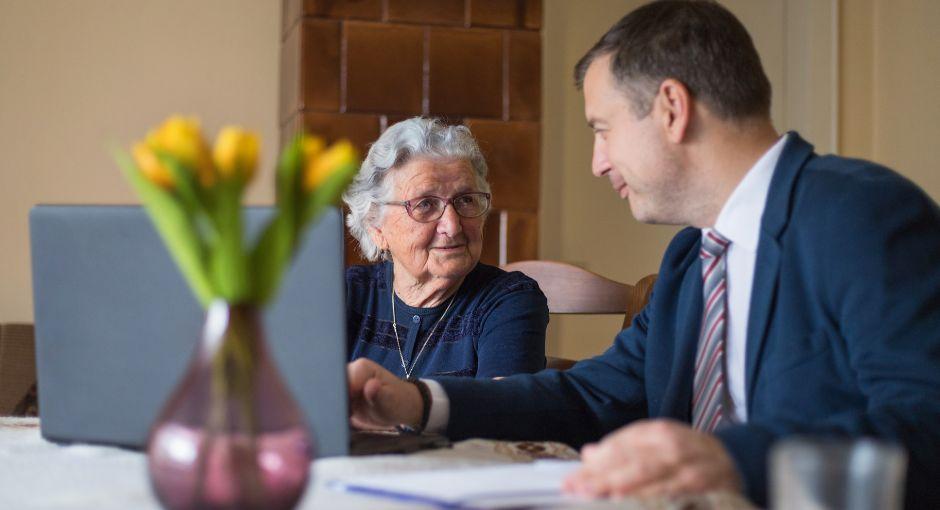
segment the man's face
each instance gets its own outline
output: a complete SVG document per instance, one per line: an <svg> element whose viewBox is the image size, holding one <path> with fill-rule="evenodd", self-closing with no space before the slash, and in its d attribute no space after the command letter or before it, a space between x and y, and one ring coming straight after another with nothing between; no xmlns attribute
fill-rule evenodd
<svg viewBox="0 0 940 510"><path fill-rule="evenodd" d="M628 199L632 213L639 222L649 223L686 224L681 212L686 179L674 156L670 153L664 130L659 120L662 116L655 103L650 113L642 118L638 118L625 91L617 87L609 70L610 56L606 55L594 60L587 70L584 81L585 113L589 125L595 133L591 172L598 177L607 176L614 190L623 198Z"/></svg>

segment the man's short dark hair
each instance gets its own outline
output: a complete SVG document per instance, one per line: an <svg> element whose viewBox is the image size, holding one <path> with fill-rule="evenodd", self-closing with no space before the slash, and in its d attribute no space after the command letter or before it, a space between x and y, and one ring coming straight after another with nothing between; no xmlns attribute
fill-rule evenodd
<svg viewBox="0 0 940 510"><path fill-rule="evenodd" d="M580 59L575 68L575 82L580 91L588 68L593 61L608 54L612 55L610 70L619 86L625 90L635 112L642 118L648 114L659 86L664 79L672 78L682 82L696 99L703 102L715 115L727 120L738 120L753 117L770 117L771 87L751 38L741 22L724 7L713 1L673 0L659 0L645 5L629 13L618 22Z"/></svg>

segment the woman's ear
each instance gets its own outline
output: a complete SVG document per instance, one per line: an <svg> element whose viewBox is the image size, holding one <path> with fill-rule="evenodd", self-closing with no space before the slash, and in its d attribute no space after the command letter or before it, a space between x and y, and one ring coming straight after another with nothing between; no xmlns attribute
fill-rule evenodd
<svg viewBox="0 0 940 510"><path fill-rule="evenodd" d="M375 246L379 248L379 250L383 251L388 250L388 243L386 238L380 227L369 227L369 233L370 237Z"/></svg>

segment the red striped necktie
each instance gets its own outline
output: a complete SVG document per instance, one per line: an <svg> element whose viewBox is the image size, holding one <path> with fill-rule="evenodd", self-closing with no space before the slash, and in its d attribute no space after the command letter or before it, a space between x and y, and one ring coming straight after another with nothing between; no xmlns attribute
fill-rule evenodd
<svg viewBox="0 0 940 510"><path fill-rule="evenodd" d="M726 251L731 242L713 230L703 230L700 257L702 261L703 295L703 307L702 326L697 347L693 385L692 424L694 429L706 432L711 432L717 429L727 418L725 414L725 372L724 359L727 322L727 308Z"/></svg>

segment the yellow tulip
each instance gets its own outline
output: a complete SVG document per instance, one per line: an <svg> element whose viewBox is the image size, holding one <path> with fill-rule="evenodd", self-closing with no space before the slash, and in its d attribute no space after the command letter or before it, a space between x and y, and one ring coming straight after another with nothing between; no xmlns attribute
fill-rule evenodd
<svg viewBox="0 0 940 510"><path fill-rule="evenodd" d="M185 167L196 172L202 185L207 187L213 185L215 181L215 175L207 143L201 133L199 121L193 117L188 118L178 115L174 115L165 120L157 129L147 134L146 143L150 149L165 153L175 158Z"/></svg>
<svg viewBox="0 0 940 510"><path fill-rule="evenodd" d="M320 155L326 147L324 139L318 136L304 135L301 140L301 148L305 162L309 162L312 161Z"/></svg>
<svg viewBox="0 0 940 510"><path fill-rule="evenodd" d="M307 157L305 152L305 163L303 187L306 192L312 192L339 168L347 164L355 164L357 160L357 154L355 149L349 141L344 139L335 143L329 148L313 157Z"/></svg>
<svg viewBox="0 0 940 510"><path fill-rule="evenodd" d="M145 178L158 185L166 189L172 189L174 185L172 174L160 161L151 149L144 142L139 142L132 148L133 157L138 167Z"/></svg>
<svg viewBox="0 0 940 510"><path fill-rule="evenodd" d="M219 132L213 150L213 160L222 179L240 178L247 182L253 178L257 167L259 151L259 138L257 134L235 126L226 126Z"/></svg>

